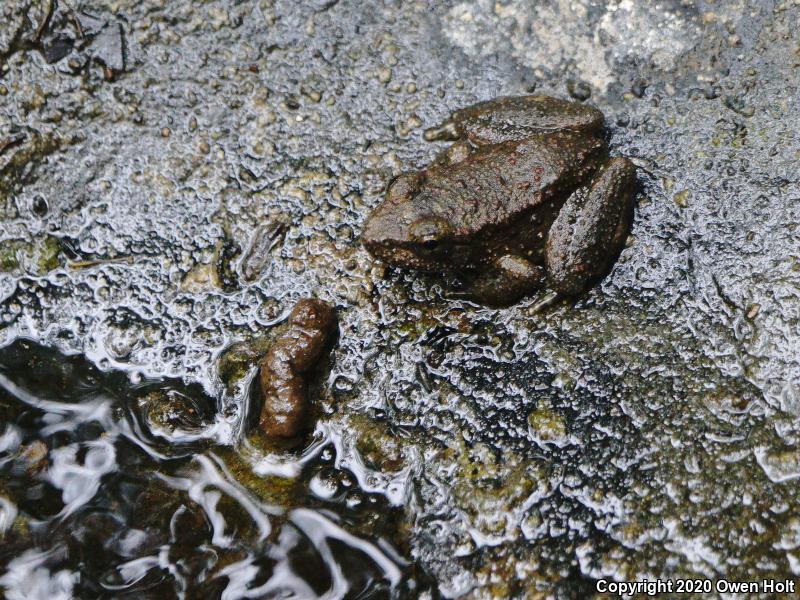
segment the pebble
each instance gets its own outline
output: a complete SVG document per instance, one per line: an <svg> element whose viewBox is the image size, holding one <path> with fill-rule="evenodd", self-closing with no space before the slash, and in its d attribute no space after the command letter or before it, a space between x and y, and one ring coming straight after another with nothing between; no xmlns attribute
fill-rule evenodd
<svg viewBox="0 0 800 600"><path fill-rule="evenodd" d="M587 83L582 81L570 80L567 84L567 89L570 96L577 100L582 101L588 100L591 96L591 87Z"/></svg>
<svg viewBox="0 0 800 600"><path fill-rule="evenodd" d="M388 67L382 66L377 69L377 76L380 83L386 84L391 80L392 76L392 69Z"/></svg>

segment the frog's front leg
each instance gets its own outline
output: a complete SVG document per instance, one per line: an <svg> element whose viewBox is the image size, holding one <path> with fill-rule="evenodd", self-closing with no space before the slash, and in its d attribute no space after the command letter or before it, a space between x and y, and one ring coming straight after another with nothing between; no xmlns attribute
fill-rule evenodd
<svg viewBox="0 0 800 600"><path fill-rule="evenodd" d="M634 164L626 158L618 157L608 161L594 177L588 189L584 188L577 191L564 204L549 231L545 251L545 261L549 285L559 294L570 296L584 292L605 273L622 248L629 232L633 214L636 177Z"/></svg>
<svg viewBox="0 0 800 600"><path fill-rule="evenodd" d="M496 307L508 306L540 287L543 279L544 269L541 265L537 265L522 257L508 254L495 259L490 266L474 276L462 282L463 286L463 296L485 305Z"/></svg>

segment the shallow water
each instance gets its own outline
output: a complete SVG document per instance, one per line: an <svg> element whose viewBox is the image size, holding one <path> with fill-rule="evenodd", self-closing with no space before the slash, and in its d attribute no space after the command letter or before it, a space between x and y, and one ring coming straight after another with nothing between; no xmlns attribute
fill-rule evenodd
<svg viewBox="0 0 800 600"><path fill-rule="evenodd" d="M264 453L249 445L227 446L236 437L235 426L218 418L215 403L199 386L186 386L175 380L141 380L134 384L124 373L100 371L81 357L64 355L30 341L20 340L0 350L0 410L5 429L0 433L0 582L9 600L47 600L77 597L183 598L342 597L377 598L401 597L421 588L413 566L394 543L402 524L402 515L380 496L359 491L353 473L337 467L336 442L331 432L319 428L306 447L296 452ZM178 394L185 400L177 428L154 428L145 399L153 394ZM248 490L231 472L248 464L262 479Z"/></svg>

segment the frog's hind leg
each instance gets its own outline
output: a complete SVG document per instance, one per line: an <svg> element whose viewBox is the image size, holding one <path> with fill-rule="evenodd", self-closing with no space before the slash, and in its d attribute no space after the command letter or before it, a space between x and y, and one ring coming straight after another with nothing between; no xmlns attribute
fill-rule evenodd
<svg viewBox="0 0 800 600"><path fill-rule="evenodd" d="M608 161L594 177L589 188L579 190L572 195L561 209L549 232L545 250L545 263L550 287L561 295L572 296L584 292L598 279L604 275L621 250L629 232L633 214L636 178L635 166L626 158L615 158Z"/></svg>
<svg viewBox="0 0 800 600"><path fill-rule="evenodd" d="M431 141L465 139L475 146L498 143L513 140L521 140L531 136L561 131L569 131L595 135L599 135L604 123L603 114L597 109L587 105L546 96L530 95L529 96L503 97L481 103L456 111L443 123L437 127L426 130L425 139Z"/></svg>

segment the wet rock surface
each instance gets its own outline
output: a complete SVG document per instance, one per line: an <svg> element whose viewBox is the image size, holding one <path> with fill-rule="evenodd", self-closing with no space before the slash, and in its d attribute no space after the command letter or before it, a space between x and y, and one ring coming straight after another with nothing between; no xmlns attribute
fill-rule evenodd
<svg viewBox="0 0 800 600"><path fill-rule="evenodd" d="M251 379L227 389L215 361L224 348L262 336L300 298L312 295L337 305L340 331L319 426L330 467L349 476L323 473L298 486L294 531L312 532L320 503L377 500L404 512L406 556L431 574L445 596L587 597L596 578L723 577L740 580L794 577L799 571L800 391L798 216L798 6L793 2L529 2L524 0L460 2L236 2L221 0L182 6L152 2L90 0L80 10L121 24L126 68L109 81L101 66L64 74L34 48L10 52L14 39L36 34L44 5L13 1L2 8L12 27L0 33L0 340L5 345L22 336L83 354L102 370L117 368L131 377L181 377L218 401L219 443L228 445L234 480L259 483L293 468L299 458L266 453L243 438L242 423ZM443 299L435 279L385 270L357 244L360 227L394 175L426 166L441 147L423 140L423 127L436 125L456 107L531 92L589 100L608 117L611 154L632 157L640 168L640 192L631 237L608 277L585 297L542 314L529 314L535 298L501 311ZM57 515L62 506L2 492L4 515ZM62 563L39 556L24 567L67 585ZM36 476L40 447L19 452L19 478ZM355 544L363 532L354 521L341 520L335 534ZM165 420L159 440L195 425ZM190 492L193 477L173 475L166 487ZM91 455L101 472L111 451L101 443ZM35 547L19 528L17 557ZM245 509L242 521L258 540L258 521ZM291 539L283 537L272 547L290 557ZM63 452L55 456L67 466L85 456ZM1 397L0 413L17 414L11 399ZM274 237L261 228L283 223ZM167 521L154 528L169 536Z"/></svg>

